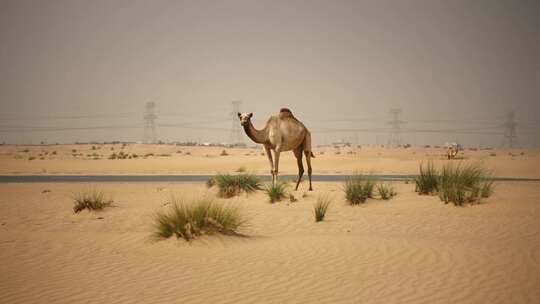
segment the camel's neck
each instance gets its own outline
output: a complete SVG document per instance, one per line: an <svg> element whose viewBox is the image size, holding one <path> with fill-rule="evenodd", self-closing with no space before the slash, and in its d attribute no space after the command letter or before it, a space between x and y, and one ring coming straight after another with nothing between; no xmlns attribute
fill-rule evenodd
<svg viewBox="0 0 540 304"><path fill-rule="evenodd" d="M266 133L264 129L262 130L257 130L249 120L249 123L243 127L248 137L256 143L263 144L267 142L268 138Z"/></svg>

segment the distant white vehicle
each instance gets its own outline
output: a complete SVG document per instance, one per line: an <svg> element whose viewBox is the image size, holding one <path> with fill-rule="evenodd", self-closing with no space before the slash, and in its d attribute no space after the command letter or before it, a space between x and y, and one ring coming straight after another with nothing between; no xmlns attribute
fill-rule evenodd
<svg viewBox="0 0 540 304"><path fill-rule="evenodd" d="M461 147L458 143L452 142L450 143L446 143L445 146L447 149L447 155L448 159L454 159L457 155Z"/></svg>

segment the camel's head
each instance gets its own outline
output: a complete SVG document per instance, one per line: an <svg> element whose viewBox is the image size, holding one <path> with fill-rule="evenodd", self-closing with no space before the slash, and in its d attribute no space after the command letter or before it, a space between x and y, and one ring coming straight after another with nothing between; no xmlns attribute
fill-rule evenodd
<svg viewBox="0 0 540 304"><path fill-rule="evenodd" d="M247 126L249 124L250 120L253 115L253 113L238 113L238 115L240 122L242 126Z"/></svg>

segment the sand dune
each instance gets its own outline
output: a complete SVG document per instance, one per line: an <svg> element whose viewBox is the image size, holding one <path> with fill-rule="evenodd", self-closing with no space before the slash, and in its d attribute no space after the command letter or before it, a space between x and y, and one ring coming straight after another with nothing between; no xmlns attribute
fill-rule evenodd
<svg viewBox="0 0 540 304"><path fill-rule="evenodd" d="M243 231L250 237L207 236L190 243L173 239L157 242L151 240L151 219L172 194L188 197L215 194L201 183L112 183L88 185L80 183L55 184L0 184L0 273L0 298L2 303L164 303L169 302L192 303L525 303L540 303L540 203L540 183L514 183L496 184L496 194L481 205L460 208L443 204L435 197L417 196L411 184L395 183L399 195L391 201L370 200L365 206L346 206L339 183L315 183L315 191L302 198L306 185L296 193L299 202L269 204L262 193L217 202L238 205L252 221ZM72 214L71 194L91 186L102 189L114 198L116 206L103 212ZM314 223L312 213L312 206L317 196L324 193L335 198L324 222Z"/></svg>

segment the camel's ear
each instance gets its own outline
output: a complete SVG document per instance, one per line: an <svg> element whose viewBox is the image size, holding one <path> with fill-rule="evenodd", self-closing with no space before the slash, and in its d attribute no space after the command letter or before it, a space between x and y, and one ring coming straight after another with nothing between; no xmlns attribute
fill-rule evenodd
<svg viewBox="0 0 540 304"><path fill-rule="evenodd" d="M239 118L241 117L241 113L239 111L237 114Z"/></svg>
<svg viewBox="0 0 540 304"><path fill-rule="evenodd" d="M250 119L253 115L253 113L249 113L248 116Z"/></svg>

